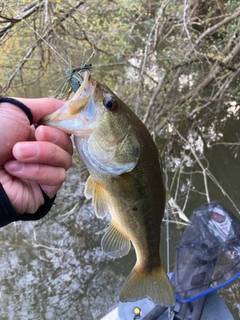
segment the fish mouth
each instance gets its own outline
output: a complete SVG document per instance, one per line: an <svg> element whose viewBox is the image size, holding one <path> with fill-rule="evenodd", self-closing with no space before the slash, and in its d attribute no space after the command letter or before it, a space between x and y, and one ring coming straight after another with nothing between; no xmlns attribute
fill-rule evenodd
<svg viewBox="0 0 240 320"><path fill-rule="evenodd" d="M78 135L82 130L86 130L89 122L89 119L93 117L96 112L94 101L94 94L96 86L95 81L91 77L90 73L87 69L82 75L82 84L74 94L70 100L66 101L64 105L53 113L46 116L42 118L38 124L45 125L58 128L67 133L72 134Z"/></svg>

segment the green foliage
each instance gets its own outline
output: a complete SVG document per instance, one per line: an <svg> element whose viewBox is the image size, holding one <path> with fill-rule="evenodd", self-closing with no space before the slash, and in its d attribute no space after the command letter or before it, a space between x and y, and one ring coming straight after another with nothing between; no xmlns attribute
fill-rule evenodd
<svg viewBox="0 0 240 320"><path fill-rule="evenodd" d="M131 1L127 0L117 1L97 0L85 1L83 5L78 4L82 1L72 0L67 1L51 0L46 3L39 0L35 12L13 24L6 32L1 34L1 57L0 84L4 92L10 95L38 96L49 95L61 84L65 77L65 71L68 67L68 54L70 54L73 67L85 65L91 53L96 52L90 62L94 65L93 75L116 91L127 103L133 106L138 115L145 119L148 126L158 130L159 119L170 117L178 118L183 111L193 115L202 98L208 95L217 97L219 91L238 64L238 54L225 64L225 59L237 43L235 37L239 31L239 16L220 26L208 34L207 31L232 14L238 9L237 1L212 1L207 2L200 0L187 7L177 1ZM4 6L3 17L13 18L24 13L33 6L31 1L23 1L11 0ZM215 73L215 78L210 79L216 63L222 68ZM162 80L162 84L152 103L152 98L157 86ZM237 91L238 82L234 82L232 90ZM169 114L169 104L175 112ZM150 112L146 116L146 111L151 103ZM203 38L197 45L197 41L202 34ZM220 99L224 99L223 93Z"/></svg>

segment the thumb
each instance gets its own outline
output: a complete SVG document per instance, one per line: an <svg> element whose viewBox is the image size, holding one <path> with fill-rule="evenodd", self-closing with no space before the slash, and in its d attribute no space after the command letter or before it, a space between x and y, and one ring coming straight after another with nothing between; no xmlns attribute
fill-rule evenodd
<svg viewBox="0 0 240 320"><path fill-rule="evenodd" d="M33 120L35 124L36 123L43 117L53 112L61 107L64 103L64 101L51 98L39 98L35 99L19 98L18 97L14 99L16 99L20 101L26 105L31 111L33 116Z"/></svg>

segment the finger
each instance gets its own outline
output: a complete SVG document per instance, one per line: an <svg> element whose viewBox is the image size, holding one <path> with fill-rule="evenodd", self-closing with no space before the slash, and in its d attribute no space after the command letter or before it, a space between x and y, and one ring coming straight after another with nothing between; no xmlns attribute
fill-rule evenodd
<svg viewBox="0 0 240 320"><path fill-rule="evenodd" d="M35 134L35 136L36 140L41 141L46 141L51 142L57 145L72 155L73 153L73 151L72 140L71 140L69 135L56 128L51 128L47 126L40 126L36 129Z"/></svg>
<svg viewBox="0 0 240 320"><path fill-rule="evenodd" d="M35 125L31 125L30 130L31 128L31 132L30 135L28 139L30 141L35 141L36 140L35 135L35 130L36 130L34 126Z"/></svg>
<svg viewBox="0 0 240 320"><path fill-rule="evenodd" d="M50 142L44 141L29 141L27 142L20 142L15 144L13 148L13 154L16 160L22 162L35 164L39 163L40 164L44 164L56 167L61 167L65 169L69 169L72 163L72 159L71 155L60 147Z"/></svg>
<svg viewBox="0 0 240 320"><path fill-rule="evenodd" d="M0 108L0 132L1 144L0 146L1 150L0 165L4 164L7 161L13 158L12 149L15 144L20 141L24 141L28 140L31 136L32 131L29 125L29 121L25 114L21 110L15 106L9 103L1 103Z"/></svg>
<svg viewBox="0 0 240 320"><path fill-rule="evenodd" d="M43 191L51 198L55 195L56 195L62 184L61 182L61 184L53 186L49 185L41 184L40 186Z"/></svg>
<svg viewBox="0 0 240 320"><path fill-rule="evenodd" d="M24 163L17 161L8 161L4 166L5 170L14 177L27 180L34 181L40 185L47 185L55 187L62 184L66 178L66 170L61 167L55 167L43 164L34 164Z"/></svg>
<svg viewBox="0 0 240 320"><path fill-rule="evenodd" d="M20 101L26 105L27 107L31 109L33 116L34 123L36 123L43 117L53 112L61 107L64 103L65 102L60 100L49 98L29 99L17 97L16 99Z"/></svg>
<svg viewBox="0 0 240 320"><path fill-rule="evenodd" d="M7 179L5 179L5 183L3 185L6 192L11 203L15 209L19 214L23 214L24 212L31 213L35 213L39 206L43 204L44 200L43 195L40 189L38 184L32 181L24 179L25 180L18 180L14 181L6 172Z"/></svg>

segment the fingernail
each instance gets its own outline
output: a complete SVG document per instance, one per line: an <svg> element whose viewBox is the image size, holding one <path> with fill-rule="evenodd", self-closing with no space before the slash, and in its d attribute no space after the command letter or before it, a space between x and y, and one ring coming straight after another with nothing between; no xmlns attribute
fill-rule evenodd
<svg viewBox="0 0 240 320"><path fill-rule="evenodd" d="M45 126L39 126L37 130L38 130L38 140L48 141L53 143L58 140L58 135L56 133L54 128L52 128Z"/></svg>
<svg viewBox="0 0 240 320"><path fill-rule="evenodd" d="M36 132L38 133L38 138L39 136L38 140L45 140L45 126L41 125L37 128Z"/></svg>
<svg viewBox="0 0 240 320"><path fill-rule="evenodd" d="M14 172L21 172L24 166L24 164L19 162L17 162L13 161L15 162L10 162L6 163L4 167L7 171Z"/></svg>
<svg viewBox="0 0 240 320"><path fill-rule="evenodd" d="M13 149L14 155L17 159L21 158L19 159L25 158L23 159L35 157L38 153L38 148L35 142L23 142L21 143L17 143L14 147L14 151Z"/></svg>

